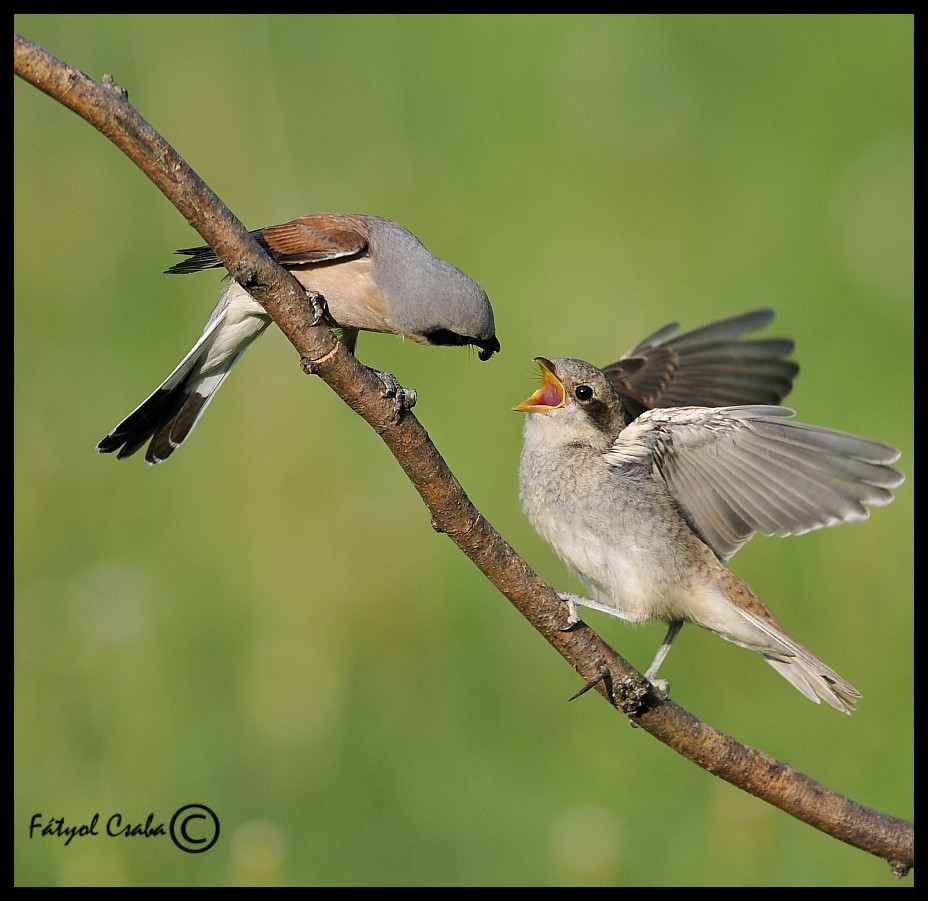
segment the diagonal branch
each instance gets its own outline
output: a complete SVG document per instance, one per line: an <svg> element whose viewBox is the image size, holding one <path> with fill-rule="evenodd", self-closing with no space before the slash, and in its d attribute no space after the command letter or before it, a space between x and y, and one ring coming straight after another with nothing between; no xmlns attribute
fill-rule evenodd
<svg viewBox="0 0 928 901"><path fill-rule="evenodd" d="M537 576L477 510L415 416L410 413L393 423L394 402L383 397L381 382L355 358L323 323L315 324L313 310L297 280L268 257L243 226L190 167L129 104L127 93L107 75L98 83L14 32L14 73L87 120L119 147L159 188L217 254L233 278L249 291L265 308L299 353L304 371L317 375L378 432L428 507L435 530L446 533L545 638L613 706L646 731L708 771L842 841L888 860L896 876L904 876L914 864L914 824L874 811L836 793L763 752L745 746L703 722L673 702L656 698L649 683L584 623L570 633L561 631L565 617L559 596Z"/></svg>

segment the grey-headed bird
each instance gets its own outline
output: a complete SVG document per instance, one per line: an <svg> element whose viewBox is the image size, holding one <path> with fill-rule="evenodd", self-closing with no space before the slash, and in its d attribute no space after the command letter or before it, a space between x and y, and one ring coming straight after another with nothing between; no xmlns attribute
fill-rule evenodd
<svg viewBox="0 0 928 901"><path fill-rule="evenodd" d="M496 336L493 311L484 288L461 270L429 252L418 238L400 224L379 217L320 212L251 233L276 261L289 270L309 293L322 295L326 317L353 353L359 331L394 333L425 345L475 345L481 360L487 360L501 348ZM164 462L188 437L234 365L272 321L262 306L234 281L223 294L195 345L157 390L98 443L97 451L129 457L150 441L145 458L150 465ZM208 246L177 251L189 257L169 269L168 273L188 273L222 266ZM386 393L397 397L398 411L415 403L415 393L402 388L391 375L374 370L384 383Z"/></svg>

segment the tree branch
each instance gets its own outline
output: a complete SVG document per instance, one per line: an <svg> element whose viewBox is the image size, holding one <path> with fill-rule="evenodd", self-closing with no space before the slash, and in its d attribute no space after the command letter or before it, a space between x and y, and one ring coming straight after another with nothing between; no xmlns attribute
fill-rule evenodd
<svg viewBox="0 0 928 901"><path fill-rule="evenodd" d="M897 876L905 876L914 864L914 824L856 804L761 751L746 747L703 722L673 702L657 698L646 680L584 623L571 632L560 631L566 618L558 595L538 577L476 509L415 416L410 413L393 423L393 401L384 398L380 381L344 347L324 324L314 324L313 311L296 279L269 258L244 227L190 167L130 105L127 94L107 75L98 83L14 32L14 73L87 120L119 147L158 187L217 254L233 278L249 291L265 308L299 353L304 371L317 375L378 432L430 510L434 529L446 533L545 638L613 706L646 731L708 771L842 841L887 860Z"/></svg>

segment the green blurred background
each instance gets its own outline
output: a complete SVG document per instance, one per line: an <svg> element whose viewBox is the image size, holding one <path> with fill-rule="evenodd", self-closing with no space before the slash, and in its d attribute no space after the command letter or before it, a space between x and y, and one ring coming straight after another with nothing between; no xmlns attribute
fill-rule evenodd
<svg viewBox="0 0 928 901"><path fill-rule="evenodd" d="M581 680L430 522L427 511L380 440L319 381L301 375L295 352L273 328L242 361L186 447L162 467L95 454L95 443L154 388L190 347L222 290L218 273L166 278L174 249L200 240L162 196L100 133L37 90L14 78L14 436L15 708L14 883L21 885L898 885L883 862L840 843L712 777L625 722L594 694L567 704ZM521 515L517 486L522 418L510 409L538 385L533 356L577 356L605 365L668 320L688 327L761 306L775 306L779 319L766 333L794 336L802 372L790 400L805 421L856 432L899 446L907 482L866 524L785 540L756 538L733 562L789 629L864 693L853 718L809 703L757 657L690 627L663 667L677 701L737 739L767 751L858 802L907 819L913 817L913 18L909 16L358 17L338 16L15 16L15 30L97 79L111 72L140 111L252 229L323 209L364 212L395 218L487 287L504 352L485 365L465 350L421 348L388 336L361 336L358 356L419 390L417 414L478 507L545 579L562 590L581 590ZM188 803L208 804L221 819L221 839L207 854L183 854L166 839L28 838L33 813L79 825L96 813L160 822ZM589 613L587 619L631 662L646 667L664 632Z"/></svg>

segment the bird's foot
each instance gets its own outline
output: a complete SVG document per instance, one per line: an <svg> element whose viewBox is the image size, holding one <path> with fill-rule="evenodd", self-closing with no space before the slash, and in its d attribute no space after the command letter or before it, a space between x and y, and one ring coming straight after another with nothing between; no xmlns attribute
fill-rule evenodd
<svg viewBox="0 0 928 901"><path fill-rule="evenodd" d="M655 693L660 700L666 700L669 695L670 687L669 681L662 679L651 678L646 675L645 677L653 688Z"/></svg>
<svg viewBox="0 0 928 901"><path fill-rule="evenodd" d="M314 313L314 317L311 325L315 326L324 320L328 320L328 310L326 298L318 292L314 291L308 291L306 295Z"/></svg>
<svg viewBox="0 0 928 901"><path fill-rule="evenodd" d="M397 422L407 410L413 409L417 401L417 393L415 389L405 388L401 385L395 376L390 373L375 369L371 369L381 382L383 386L383 397L394 397L394 410L391 418L393 422Z"/></svg>
<svg viewBox="0 0 928 901"><path fill-rule="evenodd" d="M577 608L577 602L583 600L574 595L567 593L559 593L560 600L564 602L567 608L567 618L566 625L559 630L565 632L571 631L582 621Z"/></svg>

